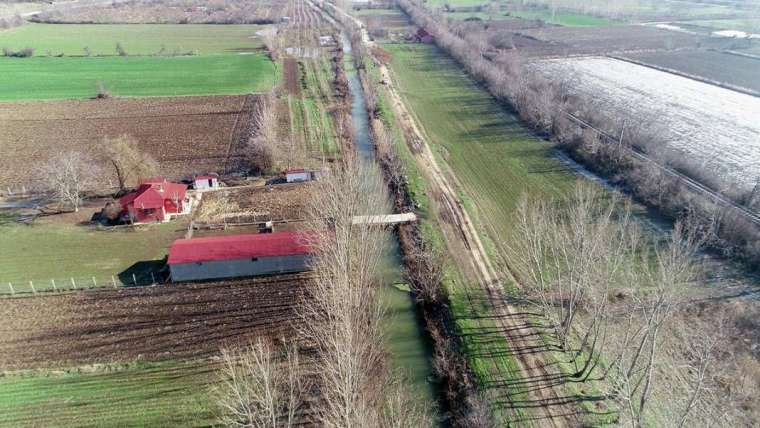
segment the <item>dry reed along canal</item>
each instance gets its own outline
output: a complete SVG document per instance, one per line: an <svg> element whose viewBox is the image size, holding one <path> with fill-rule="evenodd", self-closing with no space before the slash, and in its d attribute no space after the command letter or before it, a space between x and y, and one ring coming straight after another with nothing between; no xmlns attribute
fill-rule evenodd
<svg viewBox="0 0 760 428"><path fill-rule="evenodd" d="M392 367L401 372L409 379L407 383L413 390L412 397L428 399L431 403L435 402L435 386L430 382L432 371L430 363L431 349L422 327L413 301L407 287L403 285L403 269L397 241L394 236L390 250L385 258L382 270L385 286L381 295L383 303L386 307L388 316L385 329L387 340L387 350L390 354ZM370 163L375 161L374 146L369 136L369 125L365 99L361 83L352 61L350 41L342 33L342 42L345 54L345 66L352 100L351 113L354 130L353 139L362 161Z"/></svg>

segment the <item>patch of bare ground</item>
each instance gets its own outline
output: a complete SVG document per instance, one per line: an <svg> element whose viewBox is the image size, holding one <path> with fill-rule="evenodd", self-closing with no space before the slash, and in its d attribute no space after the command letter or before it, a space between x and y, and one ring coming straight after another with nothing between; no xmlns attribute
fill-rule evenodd
<svg viewBox="0 0 760 428"><path fill-rule="evenodd" d="M73 150L92 154L97 159L101 159L102 166L108 166L99 154L103 140L129 134L138 141L141 148L159 162L160 173L171 178L179 178L196 173L222 171L229 162L231 144L236 137L238 119L255 106L255 100L246 102L246 96L212 96L200 97L118 98L97 100L15 103L0 103L0 139L4 153L0 160L0 188L33 185L34 177L30 174L37 164L66 151ZM109 175L102 178L104 185L116 178Z"/></svg>
<svg viewBox="0 0 760 428"><path fill-rule="evenodd" d="M216 210L219 214L208 219L217 222L239 223L273 221L277 222L286 221L300 221L306 218L307 209L314 187L309 183L291 183L266 186L249 186L229 189L205 194L203 200L203 204L199 210L198 215L202 217L207 208L214 208L219 203L224 202L229 205L223 210Z"/></svg>
<svg viewBox="0 0 760 428"><path fill-rule="evenodd" d="M294 308L309 281L308 275L298 274L254 279L201 283L171 284L148 287L108 289L38 297L5 299L0 307L0 318L3 322L0 332L0 370L42 367L58 367L144 358L148 359L203 358L217 355L221 347L240 346L259 336L267 336L274 339L287 338L293 334L293 324L298 318Z"/></svg>
<svg viewBox="0 0 760 428"><path fill-rule="evenodd" d="M284 62L284 73L285 87L287 91L290 95L301 96L301 88L299 76L298 61L294 58L285 58L283 62Z"/></svg>

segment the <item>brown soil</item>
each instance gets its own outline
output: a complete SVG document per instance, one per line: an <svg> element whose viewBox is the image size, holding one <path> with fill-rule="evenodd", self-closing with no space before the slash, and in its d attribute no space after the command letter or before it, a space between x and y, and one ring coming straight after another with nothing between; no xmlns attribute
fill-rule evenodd
<svg viewBox="0 0 760 428"><path fill-rule="evenodd" d="M240 208L241 214L227 219L228 223L237 222L291 221L298 221L306 219L310 195L313 190L313 185L309 183L293 183L268 186L248 186L204 194L204 203L219 198L225 198L235 202Z"/></svg>
<svg viewBox="0 0 760 428"><path fill-rule="evenodd" d="M284 69L285 87L289 94L297 96L301 96L301 85L300 85L298 61L294 58L286 58L284 61Z"/></svg>
<svg viewBox="0 0 760 428"><path fill-rule="evenodd" d="M237 155L229 150L238 133L237 124L242 113L247 114L255 103L245 96L217 96L213 97L173 97L20 103L0 103L0 138L4 151L0 161L0 188L28 185L34 181L30 172L40 163L63 151L72 150L87 152L98 158L98 148L106 137L111 138L127 134L137 139L142 149L159 161L162 174L172 178L179 178L197 173L223 171L228 162L228 155ZM102 181L105 188L110 180L115 183L115 179L103 159L97 159L106 172Z"/></svg>
<svg viewBox="0 0 760 428"><path fill-rule="evenodd" d="M0 370L40 367L58 367L100 362L122 361L138 358L152 359L206 357L216 355L221 347L245 344L260 334L275 338L290 337L294 322L297 318L294 308L309 278L303 275L284 275L277 277L209 283L175 284L113 290L107 289L38 297L4 299L0 308L0 319L4 320L0 332Z"/></svg>

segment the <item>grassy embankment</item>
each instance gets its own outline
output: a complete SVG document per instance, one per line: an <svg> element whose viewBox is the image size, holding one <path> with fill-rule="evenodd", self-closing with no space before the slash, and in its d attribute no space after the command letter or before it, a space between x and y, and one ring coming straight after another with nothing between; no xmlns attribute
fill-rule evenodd
<svg viewBox="0 0 760 428"><path fill-rule="evenodd" d="M33 100L87 98L96 95L99 81L113 96L167 96L233 94L266 91L276 83L277 75L275 64L259 51L262 43L254 38L259 26L114 25L30 25L0 34L0 46L18 50L26 47L35 48L35 55L61 54L65 56L37 56L30 58L16 58L0 57L0 100ZM117 56L115 48L117 42L121 43L128 56ZM172 56L174 51L198 53L191 56ZM90 47L93 57L84 56L84 47ZM156 55L162 47L166 48L163 55Z"/></svg>
<svg viewBox="0 0 760 428"><path fill-rule="evenodd" d="M492 256L504 270L507 257L504 245L516 237L511 232L512 214L521 195L528 192L532 195L557 196L571 190L575 181L574 174L553 157L551 144L533 136L514 116L510 115L481 88L469 79L453 61L435 47L416 45L387 45L393 55L392 70L403 97L421 126L439 161L448 165L461 183L461 198L478 226ZM509 345L501 334L481 288L468 282L454 266L448 277L447 286L451 295L451 309L456 320L470 365L499 420L526 423L529 411L508 404L526 397L522 387L509 387L508 397L499 397L499 385L519 378L517 365L512 356ZM420 202L426 238L441 245L442 238L431 206L435 203L425 195L425 187L420 172L411 167L407 173L412 191ZM593 418L594 423L609 421L610 415L603 414ZM399 145L402 157L408 161L412 156L404 146ZM590 404L584 404L588 411L594 411ZM581 394L570 386L570 393Z"/></svg>
<svg viewBox="0 0 760 428"><path fill-rule="evenodd" d="M65 370L38 370L0 376L0 427L51 426L207 426L215 423L211 387L216 375L206 363L168 362L157 363L138 362L127 364L89 367Z"/></svg>

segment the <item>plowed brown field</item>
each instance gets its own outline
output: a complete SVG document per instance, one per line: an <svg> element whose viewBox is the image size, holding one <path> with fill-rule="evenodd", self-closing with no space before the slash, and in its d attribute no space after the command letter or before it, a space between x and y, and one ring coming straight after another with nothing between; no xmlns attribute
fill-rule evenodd
<svg viewBox="0 0 760 428"><path fill-rule="evenodd" d="M245 103L246 96L214 96L210 97L133 98L52 102L0 103L0 147L4 155L0 158L0 188L30 185L35 180L31 173L37 164L68 150L88 152L98 158L98 148L106 137L115 137L126 134L136 138L142 148L159 162L162 174L174 179L195 173L222 172L227 162L231 142L236 140L238 116L255 106L255 102ZM106 186L112 175L108 169L103 181ZM100 163L105 167L105 160L99 158Z"/></svg>
<svg viewBox="0 0 760 428"><path fill-rule="evenodd" d="M174 284L113 290L109 289L37 297L4 299L0 305L0 370L39 367L58 367L100 362L121 361L137 358L148 359L206 357L218 354L220 347L247 343L258 335L266 335L276 339L289 337L296 319L295 306L308 281L308 276L301 274L254 279L208 283Z"/></svg>

